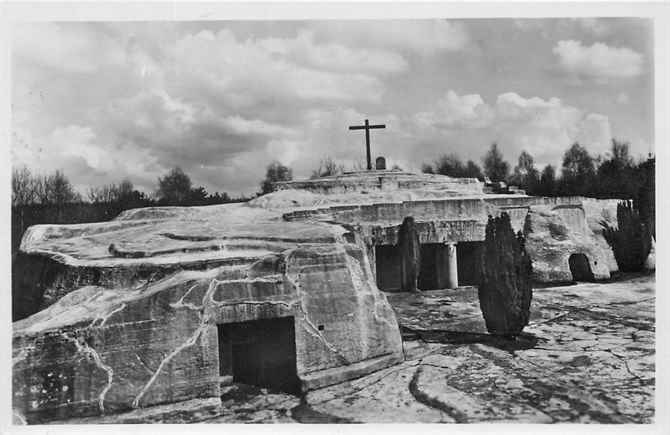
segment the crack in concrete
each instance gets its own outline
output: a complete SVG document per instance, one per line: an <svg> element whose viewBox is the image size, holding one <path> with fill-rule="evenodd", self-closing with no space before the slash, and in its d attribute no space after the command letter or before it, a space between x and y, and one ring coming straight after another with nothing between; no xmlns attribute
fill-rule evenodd
<svg viewBox="0 0 670 435"><path fill-rule="evenodd" d="M146 371L151 375L153 375L153 372L141 358L138 354L135 354L136 359L137 359Z"/></svg>
<svg viewBox="0 0 670 435"><path fill-rule="evenodd" d="M185 308L192 310L197 311L200 318L200 324L193 334L183 343L163 358L161 362L149 380L142 388L133 400L132 404L133 408L138 408L143 397L156 380L165 365L183 350L194 345L201 336L203 332L209 325L209 318L202 315L202 311L210 304L215 307L241 305L279 305L291 310L296 306L302 315L303 324L309 326L312 330L305 327L306 331L318 339L332 352L340 356L346 364L351 364L346 357L326 339L318 328L308 317L306 311L302 305L302 300L298 293L298 300L292 302L278 301L261 301L253 300L229 302L218 302L212 298L219 284L225 281L214 278L210 282L207 290L202 298L201 305L197 305L190 303L185 303L184 299L196 288L198 284L194 285L186 291L178 301L170 304L171 307L176 309ZM286 275L299 293L299 284L296 278L290 275L287 270ZM291 250L287 255L287 259L295 251Z"/></svg>
<svg viewBox="0 0 670 435"><path fill-rule="evenodd" d="M173 358L183 350L195 344L200 337L205 328L208 326L203 319L202 323L187 340L175 349L163 359L149 380L142 388L135 398L132 403L132 408L138 408L141 400L144 395L153 384L166 364Z"/></svg>
<svg viewBox="0 0 670 435"><path fill-rule="evenodd" d="M419 365L418 361L416 364L402 365L396 369L390 370L377 378L374 378L374 376L369 376L373 379L363 385L353 387L353 389L349 390L338 395L324 399L320 401L316 401L309 403L312 405L317 405L329 402L335 400L339 399L348 395L355 394L371 386L392 375L409 368L415 367Z"/></svg>
<svg viewBox="0 0 670 435"><path fill-rule="evenodd" d="M569 380L565 382L558 382L551 384L544 382L542 378L552 379L552 374L542 367L522 358L514 358L535 366L540 369L538 376L532 377L524 375L524 371L520 370L510 361L503 361L495 356L492 352L478 346L470 346L471 351L489 361L494 365L509 370L513 370L526 387L538 394L549 397L554 397L569 403L572 409L576 410L581 415L586 415L603 423L627 423L631 420L620 411L616 403L598 398L583 392L581 386ZM555 417L545 412L551 418L556 421ZM598 407L606 409L605 411L597 409ZM533 407L532 403L527 404Z"/></svg>
<svg viewBox="0 0 670 435"><path fill-rule="evenodd" d="M593 311L593 308L599 308L604 310L606 308L600 307L593 307L589 308L577 307L569 307L567 314L575 314L578 312L586 315L588 318L596 320L619 324L624 326L646 331L654 331L654 323L652 318L647 322L638 322L624 319L620 317L607 313ZM560 311L560 307L548 304L543 308Z"/></svg>
<svg viewBox="0 0 670 435"><path fill-rule="evenodd" d="M122 303L120 306L115 309L114 309L101 318L96 318L89 327L89 328L93 327L95 321L100 319L102 320L98 327L103 327L105 324L109 319L114 314L121 311L127 307L126 303Z"/></svg>
<svg viewBox="0 0 670 435"><path fill-rule="evenodd" d="M200 310L204 307L200 306L197 306L191 303L184 303L184 299L190 295L191 291L198 287L198 284L196 283L187 290L178 301L169 304L171 307L176 309L184 307L194 310Z"/></svg>
<svg viewBox="0 0 670 435"><path fill-rule="evenodd" d="M608 305L634 305L654 300L656 299L655 296L643 299L634 301L626 301L612 302L606 304Z"/></svg>
<svg viewBox="0 0 670 435"><path fill-rule="evenodd" d="M461 411L427 394L419 389L418 384L418 379L423 370L421 364L419 364L409 384L409 392L418 402L437 410L443 412L457 423L468 423L469 419L467 415Z"/></svg>
<svg viewBox="0 0 670 435"><path fill-rule="evenodd" d="M617 358L623 362L626 369L629 374L635 378L641 381L644 381L645 379L641 377L632 371L628 363L628 360L624 357L620 355L619 355L610 349L602 349L602 351L609 353Z"/></svg>
<svg viewBox="0 0 670 435"><path fill-rule="evenodd" d="M107 392L112 388L114 377L114 371L112 367L104 363L100 354L92 347L88 344L84 338L70 335L66 333L59 334L67 340L73 343L78 353L82 353L92 358L96 366L107 373L107 383L98 396L98 404L100 411L104 414L105 410L104 403ZM96 327L96 322L101 321L97 328L102 327L112 315L126 308L126 304L122 303L121 305L113 309L103 316L94 318L88 326L80 331L82 334L86 334ZM87 302L99 296L104 292L100 291L95 293Z"/></svg>
<svg viewBox="0 0 670 435"><path fill-rule="evenodd" d="M73 336L63 333L62 336L67 340L73 343L77 349L77 353L83 353L91 357L94 361L97 367L101 369L107 373L107 384L103 390L100 393L98 397L98 403L100 411L104 414L105 410L104 405L105 397L107 393L112 386L113 381L114 371L112 367L105 364L97 351L93 348L89 346L85 339L80 339L80 337ZM91 328L89 327L85 329Z"/></svg>
<svg viewBox="0 0 670 435"><path fill-rule="evenodd" d="M536 322L531 321L528 326L542 325L543 324L551 323L564 317L570 314L570 310L562 313L545 320L541 321L534 321Z"/></svg>
<svg viewBox="0 0 670 435"><path fill-rule="evenodd" d="M324 337L322 333L314 323L309 318L307 314L307 310L304 308L302 294L300 284L298 279L300 271L291 273L289 271L290 258L296 253L297 248L293 249L289 250L285 256L286 268L285 275L294 287L297 294L297 300L296 302L303 317L304 322L312 328L312 335L319 339L329 350L339 356L346 365L350 365L351 363L348 358Z"/></svg>

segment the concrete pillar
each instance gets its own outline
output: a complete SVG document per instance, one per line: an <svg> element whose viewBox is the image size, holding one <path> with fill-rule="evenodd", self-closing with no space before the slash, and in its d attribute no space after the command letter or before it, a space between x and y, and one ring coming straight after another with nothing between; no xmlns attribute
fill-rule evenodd
<svg viewBox="0 0 670 435"><path fill-rule="evenodd" d="M447 249L447 265L448 275L447 284L447 288L454 289L458 287L458 271L456 243L448 243L446 247Z"/></svg>
<svg viewBox="0 0 670 435"><path fill-rule="evenodd" d="M420 242L413 217L406 217L400 227L398 234L398 246L400 250L401 264L400 263L401 285L401 291L417 292L418 288L418 278L421 267L420 248Z"/></svg>
<svg viewBox="0 0 670 435"><path fill-rule="evenodd" d="M373 243L373 245L366 245L366 252L370 266L370 268L372 273L372 277L375 282L377 282L377 270L376 251L376 247Z"/></svg>

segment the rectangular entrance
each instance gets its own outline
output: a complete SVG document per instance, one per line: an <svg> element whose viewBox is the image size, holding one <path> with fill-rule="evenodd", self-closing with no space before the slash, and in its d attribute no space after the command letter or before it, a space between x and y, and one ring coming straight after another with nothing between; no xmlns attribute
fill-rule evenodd
<svg viewBox="0 0 670 435"><path fill-rule="evenodd" d="M457 246L457 258L459 283L462 285L466 285L479 286L479 275L478 271L479 267L480 250L483 246L483 242L459 242Z"/></svg>
<svg viewBox="0 0 670 435"><path fill-rule="evenodd" d="M441 289L445 286L443 275L446 275L446 270L441 270L446 267L442 257L442 252L445 248L443 244L433 243L421 244L421 258L420 269L418 279L418 288L421 290L430 290Z"/></svg>
<svg viewBox="0 0 670 435"><path fill-rule="evenodd" d="M375 247L376 276L377 280L377 286L380 290L389 291L400 291L401 287L401 260L400 249L394 245L380 245Z"/></svg>
<svg viewBox="0 0 670 435"><path fill-rule="evenodd" d="M296 394L300 393L300 382L297 375L294 321L293 317L251 321L218 325L220 375L232 375L235 382L263 387L273 390Z"/></svg>

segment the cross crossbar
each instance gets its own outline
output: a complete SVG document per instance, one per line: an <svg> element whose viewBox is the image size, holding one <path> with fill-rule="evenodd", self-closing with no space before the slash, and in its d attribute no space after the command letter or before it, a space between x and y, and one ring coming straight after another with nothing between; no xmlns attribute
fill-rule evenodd
<svg viewBox="0 0 670 435"><path fill-rule="evenodd" d="M353 130L372 129L382 129L386 128L385 124L381 124L377 125L370 125L366 127L365 125L361 126L349 126L349 130Z"/></svg>

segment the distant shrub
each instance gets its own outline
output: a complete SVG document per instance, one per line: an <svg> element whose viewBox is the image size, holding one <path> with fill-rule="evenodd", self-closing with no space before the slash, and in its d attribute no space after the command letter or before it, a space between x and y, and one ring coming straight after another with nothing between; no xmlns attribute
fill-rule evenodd
<svg viewBox="0 0 670 435"><path fill-rule="evenodd" d="M617 204L617 227L611 227L607 221L600 221L603 228L603 236L612 249L619 269L624 272L634 272L643 270L647 258L651 249L651 232L647 225L643 222L638 211L634 207L632 201L622 201Z"/></svg>
<svg viewBox="0 0 670 435"><path fill-rule="evenodd" d="M531 260L525 249L525 240L522 233L514 234L508 213L502 213L500 217L489 217L486 229L486 236L480 259L480 282L478 291L480 305L486 324L487 329L491 334L507 336L518 336L528 323L532 296L532 285L531 281L532 269Z"/></svg>

